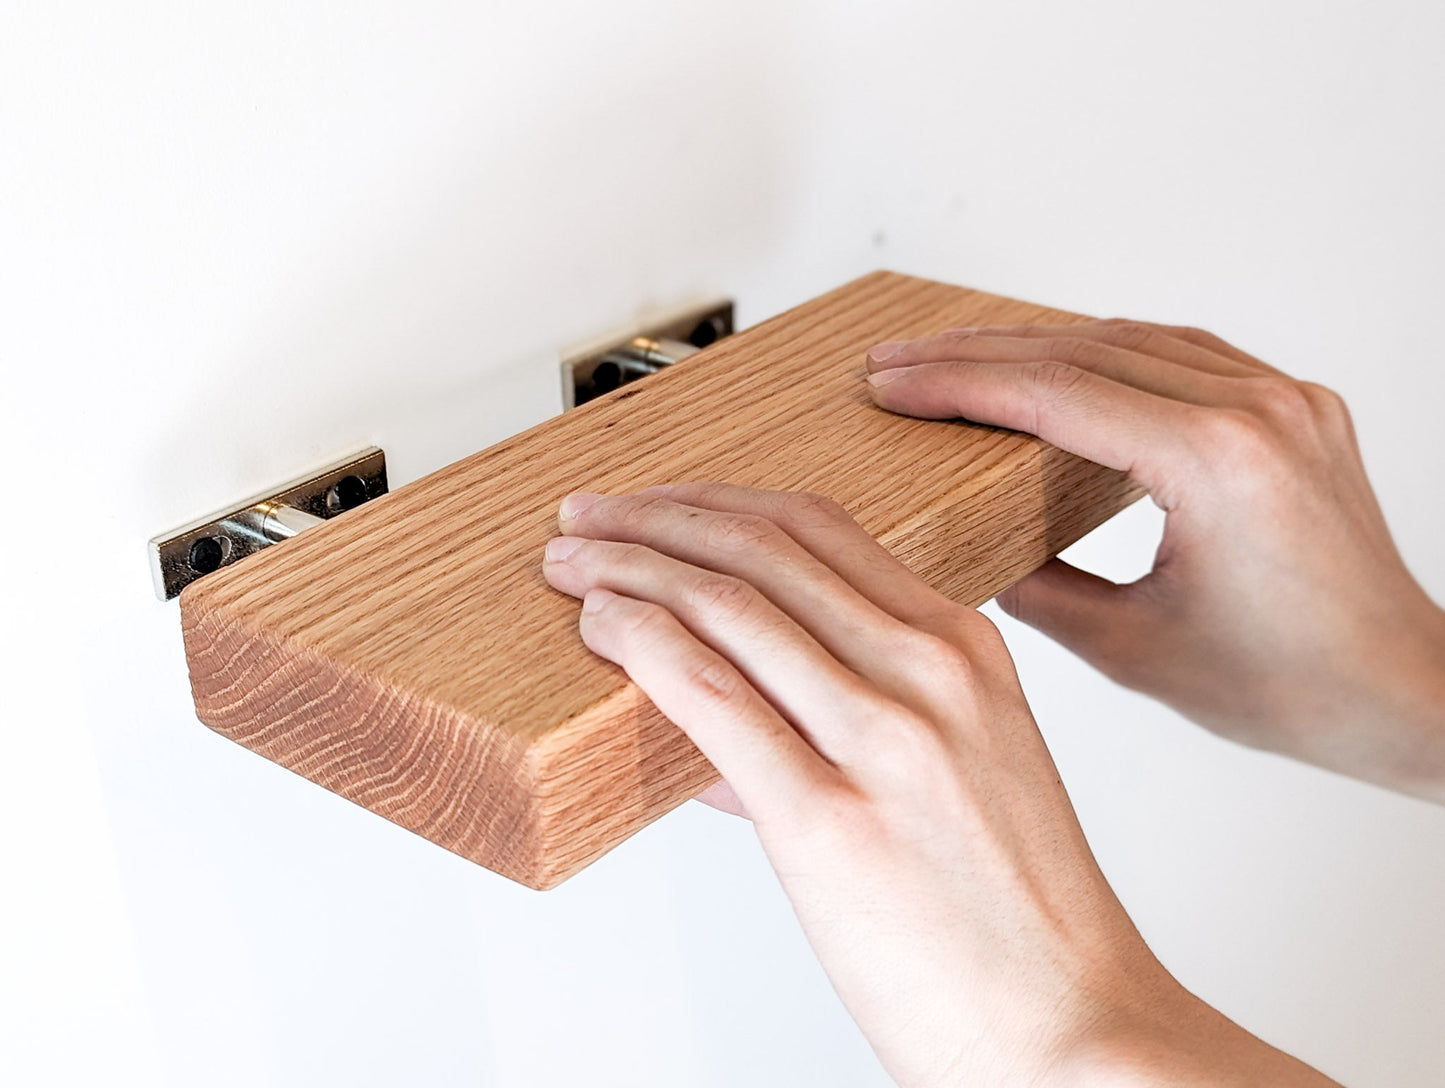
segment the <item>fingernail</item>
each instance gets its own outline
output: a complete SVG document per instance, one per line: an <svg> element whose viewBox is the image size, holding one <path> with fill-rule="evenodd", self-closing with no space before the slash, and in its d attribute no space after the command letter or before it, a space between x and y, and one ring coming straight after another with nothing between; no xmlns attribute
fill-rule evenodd
<svg viewBox="0 0 1445 1088"><path fill-rule="evenodd" d="M908 341L890 341L877 344L869 350L867 354L869 359L874 362L882 362L897 355L906 345Z"/></svg>
<svg viewBox="0 0 1445 1088"><path fill-rule="evenodd" d="M565 520L571 520L576 518L603 496L597 494L582 492L575 492L566 496L562 501L559 508L560 517Z"/></svg>
<svg viewBox="0 0 1445 1088"><path fill-rule="evenodd" d="M638 494L642 496L661 496L669 494L674 490L676 485L668 484L650 486L641 490Z"/></svg>
<svg viewBox="0 0 1445 1088"><path fill-rule="evenodd" d="M871 373L867 375L867 381L875 387L880 386L892 381L915 368L909 367L900 367Z"/></svg>
<svg viewBox="0 0 1445 1088"><path fill-rule="evenodd" d="M564 562L585 542L583 538L564 536L560 536L550 539L545 548L545 559L550 562Z"/></svg>
<svg viewBox="0 0 1445 1088"><path fill-rule="evenodd" d="M582 611L586 613L595 613L602 609L616 594L609 590L601 588L595 588L587 592L583 600Z"/></svg>

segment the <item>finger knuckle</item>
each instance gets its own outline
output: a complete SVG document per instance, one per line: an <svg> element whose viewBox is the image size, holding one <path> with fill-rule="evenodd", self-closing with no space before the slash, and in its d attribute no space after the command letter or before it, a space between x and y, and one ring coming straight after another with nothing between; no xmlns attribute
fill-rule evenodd
<svg viewBox="0 0 1445 1088"><path fill-rule="evenodd" d="M1202 409L1194 419L1192 427L1197 452L1217 470L1253 472L1272 462L1277 455L1277 434L1274 425L1257 413L1235 409Z"/></svg>
<svg viewBox="0 0 1445 1088"><path fill-rule="evenodd" d="M687 672L684 683L694 697L715 704L729 704L736 701L741 692L741 677L719 658L706 657L696 662Z"/></svg>
<svg viewBox="0 0 1445 1088"><path fill-rule="evenodd" d="M1291 429L1307 422L1313 413L1314 406L1301 383L1285 377L1262 377L1251 379L1251 390L1259 411L1274 422Z"/></svg>
<svg viewBox="0 0 1445 1088"><path fill-rule="evenodd" d="M891 798L888 821L890 836L913 840L937 836L941 813L958 809L962 800L963 787L956 762L956 756L943 732L929 719L900 709L882 723L876 738L877 751L870 753L865 779L882 795Z"/></svg>
<svg viewBox="0 0 1445 1088"><path fill-rule="evenodd" d="M943 754L943 739L936 725L926 717L900 706L891 706L875 715L875 727L868 762L874 776L909 781L915 779L920 770L935 765Z"/></svg>
<svg viewBox="0 0 1445 1088"><path fill-rule="evenodd" d="M890 748L900 757L900 762L911 768L933 765L942 753L943 745L942 735L934 723L922 715L900 708L892 713L884 731Z"/></svg>
<svg viewBox="0 0 1445 1088"><path fill-rule="evenodd" d="M937 638L944 648L931 648L925 655L931 666L931 682L938 684L959 705L976 703L998 684L1016 675L1012 656L1001 632L994 622L975 609L956 605L944 626L937 628Z"/></svg>
<svg viewBox="0 0 1445 1088"><path fill-rule="evenodd" d="M920 675L935 679L944 678L956 682L968 682L972 680L974 666L969 656L961 647L946 639L932 634L916 632L908 648L908 658ZM959 622L956 616L952 622Z"/></svg>
<svg viewBox="0 0 1445 1088"><path fill-rule="evenodd" d="M757 592L749 585L740 579L721 574L706 574L694 580L687 592L688 605L694 612L724 620L736 620L749 614L755 609L758 598Z"/></svg>
<svg viewBox="0 0 1445 1088"><path fill-rule="evenodd" d="M981 651L986 654L1000 652L1007 653L1007 647L1002 633L993 620L979 612L976 608L956 606L955 629L962 637L972 659L976 659Z"/></svg>
<svg viewBox="0 0 1445 1088"><path fill-rule="evenodd" d="M759 516L740 514L721 514L707 518L703 530L703 543L706 548L726 553L755 550L760 546L766 546L774 543L780 531L774 523Z"/></svg>
<svg viewBox="0 0 1445 1088"><path fill-rule="evenodd" d="M789 519L797 523L812 524L834 524L852 519L842 505L828 496L813 492L797 492L790 494L785 502L785 510Z"/></svg>
<svg viewBox="0 0 1445 1088"><path fill-rule="evenodd" d="M1064 399L1073 393L1084 379L1086 373L1077 366L1055 358L1029 364L1027 372L1033 384L1045 398L1056 400Z"/></svg>
<svg viewBox="0 0 1445 1088"><path fill-rule="evenodd" d="M922 629L931 633L966 653L976 646L986 642L993 637L1001 638L997 628L990 620L976 609L938 594L932 606L920 614L920 625Z"/></svg>
<svg viewBox="0 0 1445 1088"><path fill-rule="evenodd" d="M1024 365L1014 380L1018 383L1020 398L1028 415L1019 425L1020 429L1038 435L1050 409L1065 407L1085 375L1083 370L1057 360L1045 360Z"/></svg>
<svg viewBox="0 0 1445 1088"><path fill-rule="evenodd" d="M1047 360L1068 364L1077 364L1088 359L1090 342L1080 337L1066 336L1051 337L1040 344Z"/></svg>
<svg viewBox="0 0 1445 1088"><path fill-rule="evenodd" d="M711 480L686 480L671 485L667 496L671 501L691 506L706 506L723 498L726 492L726 484Z"/></svg>
<svg viewBox="0 0 1445 1088"><path fill-rule="evenodd" d="M1108 323L1107 342L1123 349L1136 351L1149 347L1158 335L1153 329L1142 323L1125 319L1116 319Z"/></svg>
<svg viewBox="0 0 1445 1088"><path fill-rule="evenodd" d="M1331 425L1348 427L1352 426L1350 411L1343 396L1329 387L1313 382L1299 382L1299 386L1303 394L1308 400L1317 417Z"/></svg>

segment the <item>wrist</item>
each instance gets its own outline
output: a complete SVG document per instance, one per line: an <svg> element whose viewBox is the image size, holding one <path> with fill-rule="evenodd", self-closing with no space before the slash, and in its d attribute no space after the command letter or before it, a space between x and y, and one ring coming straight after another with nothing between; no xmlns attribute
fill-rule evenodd
<svg viewBox="0 0 1445 1088"><path fill-rule="evenodd" d="M1086 1033L1080 1036L1060 1059L1046 1083L1049 1088L1069 1086L1076 1088L1131 1088L1148 1085L1190 1085L1199 1079L1182 1040L1201 1034L1202 1005L1179 986L1178 991L1157 998L1146 1007L1132 1010L1116 1010L1099 1018Z"/></svg>
<svg viewBox="0 0 1445 1088"><path fill-rule="evenodd" d="M1284 1088L1325 1088L1335 1083L1305 1064L1262 1041L1175 983L1173 992L1157 999L1147 1007L1101 1019L1093 1031L1080 1038L1054 1069L1045 1085L1075 1088L1233 1088L1267 1083Z"/></svg>
<svg viewBox="0 0 1445 1088"><path fill-rule="evenodd" d="M1381 662L1377 676L1381 717L1373 724L1380 735L1396 738L1388 749L1388 762L1377 777L1381 785L1445 805L1445 612L1421 592L1418 605L1396 616L1396 634Z"/></svg>
<svg viewBox="0 0 1445 1088"><path fill-rule="evenodd" d="M1428 751L1427 769L1418 788L1408 791L1445 805L1445 610L1427 601L1429 613L1424 630L1425 665L1411 693L1410 700L1416 728L1425 739L1421 746Z"/></svg>

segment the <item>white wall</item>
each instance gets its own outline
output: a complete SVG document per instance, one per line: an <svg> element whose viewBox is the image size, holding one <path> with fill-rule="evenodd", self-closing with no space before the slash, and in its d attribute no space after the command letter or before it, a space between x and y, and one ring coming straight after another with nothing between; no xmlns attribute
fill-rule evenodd
<svg viewBox="0 0 1445 1088"><path fill-rule="evenodd" d="M1445 396L1435 319L1444 290L1442 7L1431 3L839 2L679 2L100 4L8 0L0 12L0 430L8 486L4 605L0 1081L31 1085L877 1085L885 1081L811 959L745 825L688 805L554 893L535 895L473 867L209 734L190 713L175 606L151 598L142 545L151 533L369 440L385 448L400 484L557 411L556 348L698 291L733 292L748 324L878 265L1081 309L1207 324L1296 373L1337 386L1352 402L1369 464L1403 551L1431 592L1445 599L1439 411ZM1444 812L1218 742L1008 624L1026 683L1105 870L1158 952L1187 983L1258 1032L1356 1085L1434 1086L1445 1074ZM1140 507L1078 547L1078 557L1115 576L1144 568L1158 523Z"/></svg>

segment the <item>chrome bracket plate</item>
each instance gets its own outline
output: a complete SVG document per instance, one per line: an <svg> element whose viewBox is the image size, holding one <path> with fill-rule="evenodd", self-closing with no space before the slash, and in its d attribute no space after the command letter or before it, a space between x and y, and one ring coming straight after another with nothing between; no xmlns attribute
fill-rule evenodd
<svg viewBox="0 0 1445 1088"><path fill-rule="evenodd" d="M734 332L734 302L729 299L714 299L668 311L627 330L605 335L564 352L561 361L563 410L570 409L656 371Z"/></svg>
<svg viewBox="0 0 1445 1088"><path fill-rule="evenodd" d="M385 455L380 448L370 447L243 501L152 538L147 545L155 593L162 600L174 599L188 583L233 563L320 520L331 518L388 492Z"/></svg>

